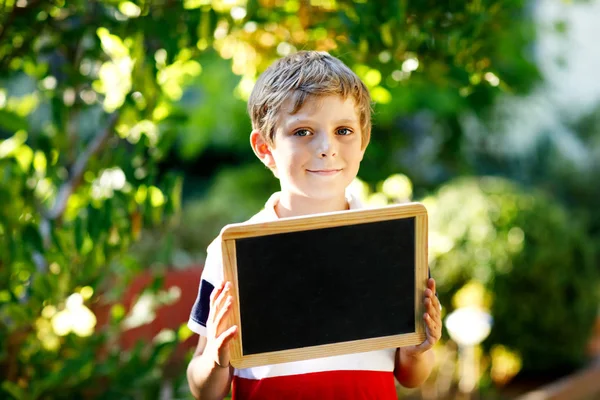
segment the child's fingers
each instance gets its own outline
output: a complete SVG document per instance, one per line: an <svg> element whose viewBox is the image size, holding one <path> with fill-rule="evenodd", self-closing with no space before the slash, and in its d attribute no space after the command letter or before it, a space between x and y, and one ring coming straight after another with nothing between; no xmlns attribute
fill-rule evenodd
<svg viewBox="0 0 600 400"><path fill-rule="evenodd" d="M227 314L231 308L232 300L232 296L227 296L227 298L225 302L216 315L214 320L213 322L216 327L217 335L220 333L217 333L221 330L221 326L224 321L224 318Z"/></svg>
<svg viewBox="0 0 600 400"><path fill-rule="evenodd" d="M212 322L214 318L216 311L214 306L215 298L219 293L220 292L220 288L219 287L215 287L211 293L210 297L210 301L209 312L206 323L207 328L210 336L210 334L212 327Z"/></svg>
<svg viewBox="0 0 600 400"><path fill-rule="evenodd" d="M437 284L435 283L435 279L431 278L430 277L427 281L427 287L425 290L425 296L430 297L436 300L436 301L440 301L439 300L437 296Z"/></svg>
<svg viewBox="0 0 600 400"><path fill-rule="evenodd" d="M215 313L213 313L213 319L211 319L212 322L216 321L214 319L217 315L229 293L229 292L231 285L229 282L226 282L222 288L220 292L211 307L211 310L215 309Z"/></svg>
<svg viewBox="0 0 600 400"><path fill-rule="evenodd" d="M214 322L222 307L221 305L227 293L230 282L222 282L211 291L210 300L209 314L207 320L207 327L209 336L215 338L217 337L218 328L218 324Z"/></svg>
<svg viewBox="0 0 600 400"><path fill-rule="evenodd" d="M428 289L427 287L424 301L426 314L425 312L424 317L429 334L434 340L434 343L438 341L441 337L442 332L441 313L441 305L435 293L436 287L435 279L430 278L427 283Z"/></svg>
<svg viewBox="0 0 600 400"><path fill-rule="evenodd" d="M441 321L438 320L433 318L427 313L425 313L424 317L427 328L429 335L427 336L431 336L434 340L432 344L436 342L441 339L442 330L441 327Z"/></svg>
<svg viewBox="0 0 600 400"><path fill-rule="evenodd" d="M433 278L429 278L427 282L427 286L425 290L425 296L432 297L432 296L436 296L436 284L434 279Z"/></svg>
<svg viewBox="0 0 600 400"><path fill-rule="evenodd" d="M216 299L223 289L224 287L225 283L223 280L218 286L214 287L210 295L210 299L209 304L211 311L214 307L215 299Z"/></svg>
<svg viewBox="0 0 600 400"><path fill-rule="evenodd" d="M425 310L432 318L436 319L440 319L441 317L441 308L438 298L434 296L432 297L426 297L424 301L425 306L426 310Z"/></svg>
<svg viewBox="0 0 600 400"><path fill-rule="evenodd" d="M434 279L433 278L429 278L427 284L428 287L432 292L434 295L436 292L436 283Z"/></svg>
<svg viewBox="0 0 600 400"><path fill-rule="evenodd" d="M237 332L237 326L233 325L225 331L220 335L218 340L220 348L224 348L223 347L228 345L228 344L233 338Z"/></svg>
<svg viewBox="0 0 600 400"><path fill-rule="evenodd" d="M431 311L436 315L440 314L441 310L441 302L440 304L439 299L435 294L435 282L433 279L429 279L428 283L428 287L425 291L425 304L427 307L430 303L435 310L436 311Z"/></svg>

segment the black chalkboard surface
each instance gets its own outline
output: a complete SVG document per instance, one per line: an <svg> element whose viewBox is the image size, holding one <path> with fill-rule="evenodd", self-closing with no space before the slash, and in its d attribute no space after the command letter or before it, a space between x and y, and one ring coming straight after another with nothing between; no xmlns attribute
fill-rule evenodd
<svg viewBox="0 0 600 400"><path fill-rule="evenodd" d="M239 333L231 345L231 364L240 368L422 343L425 337L422 321L422 296L427 281L427 215L424 207L418 202L366 210L356 210L284 219L265 223L228 225L221 231L225 278L234 284L234 303L230 322L239 326Z"/></svg>

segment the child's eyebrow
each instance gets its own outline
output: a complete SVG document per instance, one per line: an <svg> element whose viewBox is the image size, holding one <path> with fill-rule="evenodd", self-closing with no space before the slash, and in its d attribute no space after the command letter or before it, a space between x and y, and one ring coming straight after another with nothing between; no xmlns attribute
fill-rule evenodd
<svg viewBox="0 0 600 400"><path fill-rule="evenodd" d="M315 124L319 122L317 121L312 119L306 118L299 118L297 119L293 119L288 125L288 126L292 126L304 124ZM343 124L356 124L359 122L354 118L344 118L334 121L334 124L338 125Z"/></svg>

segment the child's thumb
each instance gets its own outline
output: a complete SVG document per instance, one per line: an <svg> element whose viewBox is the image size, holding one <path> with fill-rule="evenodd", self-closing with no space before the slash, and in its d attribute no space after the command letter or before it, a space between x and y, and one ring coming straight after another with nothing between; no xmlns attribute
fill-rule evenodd
<svg viewBox="0 0 600 400"><path fill-rule="evenodd" d="M228 344L235 336L237 332L237 327L238 326L234 325L222 333L219 337L220 348L224 348L223 347L228 345Z"/></svg>

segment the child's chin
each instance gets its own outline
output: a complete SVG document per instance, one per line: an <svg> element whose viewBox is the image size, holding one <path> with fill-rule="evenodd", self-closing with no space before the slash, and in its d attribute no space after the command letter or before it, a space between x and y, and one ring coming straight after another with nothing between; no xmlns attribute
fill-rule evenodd
<svg viewBox="0 0 600 400"><path fill-rule="evenodd" d="M328 200L341 197L345 197L345 190L341 189L334 189L331 184L329 187L323 188L314 187L304 192L307 197L320 200Z"/></svg>

